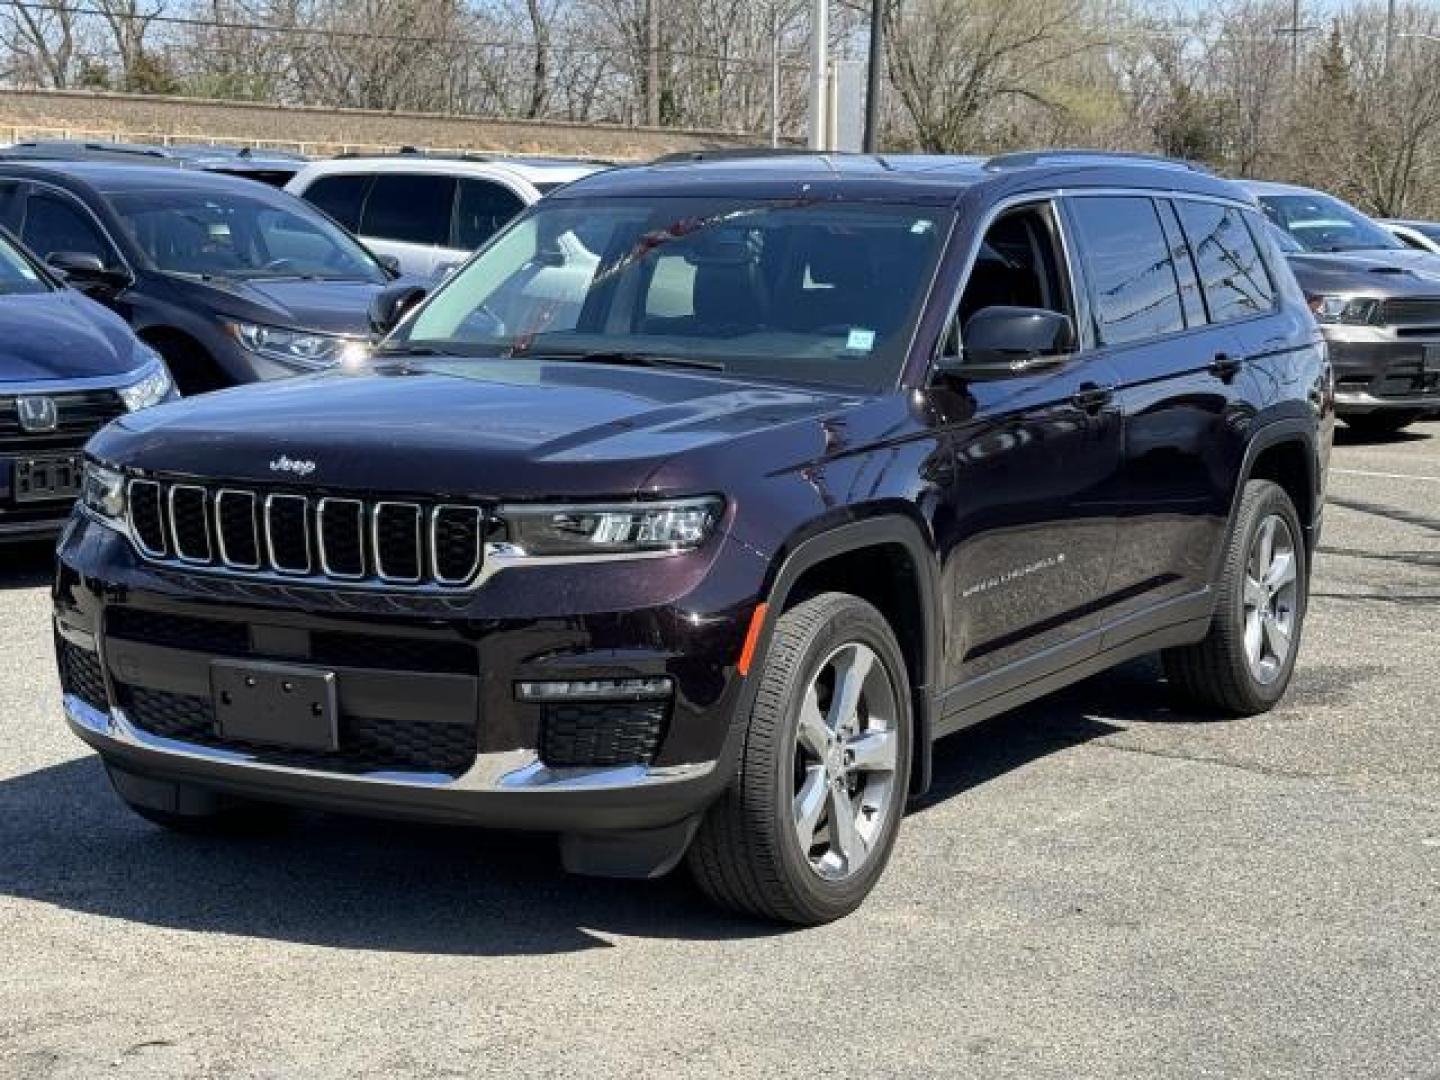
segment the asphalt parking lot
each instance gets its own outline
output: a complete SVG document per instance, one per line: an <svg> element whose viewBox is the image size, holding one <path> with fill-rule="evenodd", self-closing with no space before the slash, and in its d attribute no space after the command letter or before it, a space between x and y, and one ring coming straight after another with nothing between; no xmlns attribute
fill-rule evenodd
<svg viewBox="0 0 1440 1080"><path fill-rule="evenodd" d="M1440 1076L1440 422L1380 445L1340 440L1300 674L1283 706L1267 718L1226 724L1172 711L1153 665L1138 663L940 744L935 791L908 817L891 870L861 913L828 928L792 933L713 914L682 877L649 885L564 878L546 841L304 814L272 836L220 841L171 836L129 815L109 792L98 763L62 726L50 649L44 550L0 549L0 1069L4 1077L300 1076L867 1077Z"/></svg>

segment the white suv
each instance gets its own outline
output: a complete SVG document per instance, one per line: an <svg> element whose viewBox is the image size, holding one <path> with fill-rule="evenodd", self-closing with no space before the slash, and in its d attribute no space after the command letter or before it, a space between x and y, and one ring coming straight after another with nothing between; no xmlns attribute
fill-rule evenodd
<svg viewBox="0 0 1440 1080"><path fill-rule="evenodd" d="M310 163L285 185L284 189L309 201L359 237L375 254L397 258L403 275L438 279L451 271L516 214L554 188L604 168L603 164L562 159L449 157L407 151L393 156L341 158Z"/></svg>

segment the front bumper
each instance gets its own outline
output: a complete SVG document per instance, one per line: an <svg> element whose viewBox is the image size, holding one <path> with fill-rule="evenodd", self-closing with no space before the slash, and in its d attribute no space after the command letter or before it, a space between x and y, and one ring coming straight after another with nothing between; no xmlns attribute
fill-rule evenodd
<svg viewBox="0 0 1440 1080"><path fill-rule="evenodd" d="M636 574L621 564L542 571L573 576L550 589L521 588L503 572L464 598L411 596L244 581L145 563L118 534L78 512L61 540L54 599L67 724L115 768L143 778L198 786L222 794L379 816L590 835L661 829L693 818L724 790L749 687L735 670L754 597L740 584L731 596L723 581L758 583L763 570L756 555L722 538L689 575ZM208 711L207 667L218 656L282 662L337 673L341 713L352 712L371 737L366 755L324 759L226 741L205 725L160 725L178 707ZM554 765L548 706L516 701L517 681L630 678L667 675L675 685L659 741L641 760ZM445 729L447 767L426 767L416 731ZM555 605L581 612L628 595L620 609L568 615ZM472 741L459 766L452 753L457 732ZM528 594L532 611L517 613L512 604ZM78 680L72 660L83 661L89 674ZM147 626L173 627L159 636ZM156 699L171 711L155 714Z"/></svg>
<svg viewBox="0 0 1440 1080"><path fill-rule="evenodd" d="M1338 413L1343 416L1394 410L1440 413L1440 371L1435 368L1435 357L1440 355L1440 337L1416 336L1392 327L1325 326L1324 330L1336 379L1335 401Z"/></svg>

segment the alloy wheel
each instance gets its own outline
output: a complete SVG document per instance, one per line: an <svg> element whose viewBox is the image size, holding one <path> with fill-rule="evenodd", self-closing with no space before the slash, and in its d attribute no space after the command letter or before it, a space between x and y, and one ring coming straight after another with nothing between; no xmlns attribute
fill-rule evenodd
<svg viewBox="0 0 1440 1080"><path fill-rule="evenodd" d="M882 836L895 809L894 791L900 736L896 728L899 705L890 675L872 648L853 641L835 650L819 665L802 698L794 756L793 819L797 840L813 871L828 881L846 880L859 871Z"/></svg>
<svg viewBox="0 0 1440 1080"><path fill-rule="evenodd" d="M1295 538L1285 519L1276 513L1263 518L1256 531L1247 560L1244 587L1244 646L1252 675L1261 685L1270 685L1281 675L1294 647L1299 591Z"/></svg>

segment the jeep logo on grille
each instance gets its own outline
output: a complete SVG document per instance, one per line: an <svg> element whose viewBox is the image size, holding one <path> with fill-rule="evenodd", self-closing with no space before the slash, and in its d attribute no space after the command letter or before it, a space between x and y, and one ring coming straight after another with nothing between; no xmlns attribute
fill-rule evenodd
<svg viewBox="0 0 1440 1080"><path fill-rule="evenodd" d="M58 408L53 398L40 396L18 397L16 407L21 428L27 433L38 433L54 431L58 425L59 419Z"/></svg>
<svg viewBox="0 0 1440 1080"><path fill-rule="evenodd" d="M292 459L285 455L281 456L271 461L269 467L272 472L289 472L301 477L307 477L316 470L317 466L313 460L304 460Z"/></svg>

